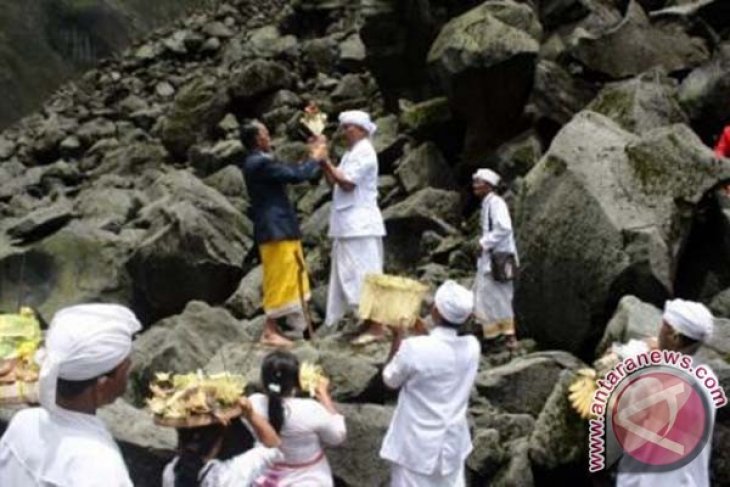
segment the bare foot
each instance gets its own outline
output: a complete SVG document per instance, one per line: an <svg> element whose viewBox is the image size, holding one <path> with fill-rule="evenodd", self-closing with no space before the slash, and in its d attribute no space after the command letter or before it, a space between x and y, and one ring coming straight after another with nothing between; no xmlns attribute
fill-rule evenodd
<svg viewBox="0 0 730 487"><path fill-rule="evenodd" d="M276 333L270 332L264 332L261 337L260 342L261 345L270 347L279 348L291 348L294 346L294 342L283 336Z"/></svg>

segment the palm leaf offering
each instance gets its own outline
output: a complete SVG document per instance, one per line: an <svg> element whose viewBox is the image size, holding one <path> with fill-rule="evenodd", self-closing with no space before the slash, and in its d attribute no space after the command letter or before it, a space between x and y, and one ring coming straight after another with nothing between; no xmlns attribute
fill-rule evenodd
<svg viewBox="0 0 730 487"><path fill-rule="evenodd" d="M594 395L597 389L596 378L596 374L595 370L588 368L577 370L577 377L569 387L569 394L568 398L574 410L584 419L588 419L592 416L591 407Z"/></svg>
<svg viewBox="0 0 730 487"><path fill-rule="evenodd" d="M362 320L370 319L383 324L394 326L412 327L419 316L423 299L428 287L417 281L403 277L384 274L370 274L365 276L359 308L359 315Z"/></svg>
<svg viewBox="0 0 730 487"><path fill-rule="evenodd" d="M18 314L6 314L0 315L0 404L37 403L37 384L40 368L35 359L36 353L42 341L42 335L40 325L33 311L29 308L21 308Z"/></svg>
<svg viewBox="0 0 730 487"><path fill-rule="evenodd" d="M320 383L325 377L324 372L321 366L308 362L301 363L299 375L300 389L308 393L312 397L314 397L317 388Z"/></svg>
<svg viewBox="0 0 730 487"><path fill-rule="evenodd" d="M231 418L241 414L238 402L243 394L246 382L243 376L226 373L207 375L200 371L196 373L180 374L157 373L149 386L153 396L147 399L147 404L154 417L156 423L167 426L182 427L196 427Z"/></svg>
<svg viewBox="0 0 730 487"><path fill-rule="evenodd" d="M304 110L304 115L299 121L315 136L322 135L326 126L328 116L319 109L314 103L310 103Z"/></svg>

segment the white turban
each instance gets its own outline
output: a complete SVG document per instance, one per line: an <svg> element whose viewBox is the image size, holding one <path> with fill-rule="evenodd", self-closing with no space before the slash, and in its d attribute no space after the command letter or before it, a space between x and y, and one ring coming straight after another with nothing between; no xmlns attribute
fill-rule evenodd
<svg viewBox="0 0 730 487"><path fill-rule="evenodd" d="M498 186L498 185L501 180L501 176L493 170L483 168L477 170L473 175L473 179L485 182L489 184L494 187Z"/></svg>
<svg viewBox="0 0 730 487"><path fill-rule="evenodd" d="M474 304L474 297L471 291L451 280L448 280L441 285L436 292L434 300L435 305L439 313L444 319L450 323L459 325L463 323L470 317L473 312Z"/></svg>
<svg viewBox="0 0 730 487"><path fill-rule="evenodd" d="M56 386L59 378L71 381L84 381L111 372L131 354L133 334L141 330L141 325L132 311L125 307L113 304L83 304L62 309L53 316L45 342L45 350L40 354L41 364L39 387L40 405L49 410L56 408Z"/></svg>
<svg viewBox="0 0 730 487"><path fill-rule="evenodd" d="M349 124L358 126L364 129L371 137L376 132L377 128L376 124L372 122L369 114L363 111L353 110L351 111L346 111L339 114L339 121L340 125Z"/></svg>
<svg viewBox="0 0 730 487"><path fill-rule="evenodd" d="M675 330L683 335L695 340L703 342L711 336L714 324L714 319L710 311L703 305L699 303L680 299L667 301L664 309L663 320Z"/></svg>

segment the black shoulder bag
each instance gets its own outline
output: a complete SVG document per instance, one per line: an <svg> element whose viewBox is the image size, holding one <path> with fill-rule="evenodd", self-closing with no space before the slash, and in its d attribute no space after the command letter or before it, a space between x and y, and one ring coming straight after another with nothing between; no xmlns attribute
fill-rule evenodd
<svg viewBox="0 0 730 487"><path fill-rule="evenodd" d="M489 252L491 263L492 276L496 282L508 282L517 278L518 272L518 268L515 254L510 252L497 252L490 250ZM491 204L488 210L488 228L491 233L492 230Z"/></svg>

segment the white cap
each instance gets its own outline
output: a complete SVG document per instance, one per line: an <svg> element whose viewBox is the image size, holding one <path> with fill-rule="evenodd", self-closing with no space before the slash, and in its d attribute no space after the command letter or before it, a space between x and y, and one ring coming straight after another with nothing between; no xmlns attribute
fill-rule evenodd
<svg viewBox="0 0 730 487"><path fill-rule="evenodd" d="M371 136L376 132L377 128L376 124L372 122L369 114L363 111L355 110L347 111L340 113L339 120L340 125L349 124L358 126L364 129Z"/></svg>
<svg viewBox="0 0 730 487"><path fill-rule="evenodd" d="M663 316L663 320L675 330L683 335L695 340L705 342L712 334L714 323L714 319L711 313L703 304L695 302L678 299L666 301Z"/></svg>
<svg viewBox="0 0 730 487"><path fill-rule="evenodd" d="M471 291L451 280L448 280L441 285L436 292L434 299L434 303L439 313L444 319L450 323L458 325L462 324L470 317L473 312L474 304L474 295Z"/></svg>
<svg viewBox="0 0 730 487"><path fill-rule="evenodd" d="M56 386L59 378L71 381L79 381L88 380L110 372L123 362L131 353L133 335L141 329L141 325L132 311L123 306L112 304L83 304L62 309L53 316L45 342L45 348L39 355L41 366L39 384L39 393L41 405L45 408L51 410L56 408Z"/></svg>
<svg viewBox="0 0 730 487"><path fill-rule="evenodd" d="M501 180L501 176L494 171L490 169L483 168L477 170L473 175L473 179L485 182L489 184L494 187L498 186L498 185Z"/></svg>

